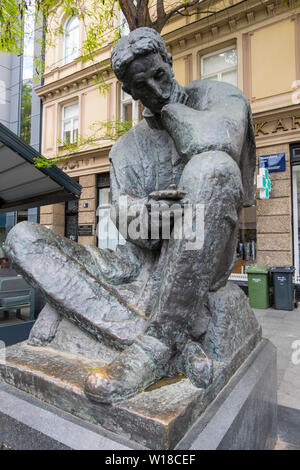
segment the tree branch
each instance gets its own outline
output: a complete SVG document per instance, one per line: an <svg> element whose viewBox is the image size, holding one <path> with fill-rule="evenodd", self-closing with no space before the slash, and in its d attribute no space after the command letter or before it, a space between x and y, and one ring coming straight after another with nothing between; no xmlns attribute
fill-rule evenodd
<svg viewBox="0 0 300 470"><path fill-rule="evenodd" d="M187 10L192 7L197 5L198 4L202 3L201 0L193 0L191 1L182 3L182 4L169 11L166 16L166 21L167 21L173 16L178 13L178 14L182 14L184 16L190 16L193 14L183 14L183 11ZM204 10L200 13L211 14L217 13L215 11L205 10L204 12Z"/></svg>
<svg viewBox="0 0 300 470"><path fill-rule="evenodd" d="M159 19L159 18L163 20L165 18L166 14L164 6L164 0L157 0L156 8L157 12L157 19Z"/></svg>
<svg viewBox="0 0 300 470"><path fill-rule="evenodd" d="M137 27L144 26L147 24L147 21L149 18L148 4L148 0L138 0L137 5L137 9L136 7L137 13Z"/></svg>
<svg viewBox="0 0 300 470"><path fill-rule="evenodd" d="M196 14L194 13L196 12L186 13L182 12L184 11L178 11L177 13L182 16L185 17L190 17ZM213 11L207 11L201 10L201 13L206 14L214 14L217 12Z"/></svg>
<svg viewBox="0 0 300 470"><path fill-rule="evenodd" d="M119 4L122 11L128 23L129 28L131 31L138 27L137 22L137 8L135 5L133 0L119 0Z"/></svg>

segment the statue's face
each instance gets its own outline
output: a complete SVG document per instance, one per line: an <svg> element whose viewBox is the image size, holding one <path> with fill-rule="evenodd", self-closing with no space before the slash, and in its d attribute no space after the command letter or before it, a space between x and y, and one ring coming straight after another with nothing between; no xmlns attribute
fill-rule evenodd
<svg viewBox="0 0 300 470"><path fill-rule="evenodd" d="M127 70L126 77L126 85L123 90L132 95L133 99L139 100L154 113L160 113L162 108L169 100L173 86L173 72L171 66L163 60L159 53L153 53L139 57L132 61Z"/></svg>

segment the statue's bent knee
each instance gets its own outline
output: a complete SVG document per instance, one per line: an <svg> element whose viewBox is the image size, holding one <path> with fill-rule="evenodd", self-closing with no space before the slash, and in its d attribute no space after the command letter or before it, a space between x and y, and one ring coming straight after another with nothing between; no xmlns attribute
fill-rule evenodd
<svg viewBox="0 0 300 470"><path fill-rule="evenodd" d="M37 242L44 240L49 242L49 231L51 235L52 233L48 229L36 223L25 221L23 221L12 228L9 233L7 237L5 242L4 249L5 253L14 261L14 254L25 252L32 253L34 252L34 248Z"/></svg>
<svg viewBox="0 0 300 470"><path fill-rule="evenodd" d="M241 172L237 164L226 152L218 151L208 151L193 156L184 169L181 179L180 186L187 190L190 196L200 193L205 193L208 186L212 192L215 186L223 186L230 185L233 192L235 188L240 196L242 192ZM215 184L211 185L213 179Z"/></svg>

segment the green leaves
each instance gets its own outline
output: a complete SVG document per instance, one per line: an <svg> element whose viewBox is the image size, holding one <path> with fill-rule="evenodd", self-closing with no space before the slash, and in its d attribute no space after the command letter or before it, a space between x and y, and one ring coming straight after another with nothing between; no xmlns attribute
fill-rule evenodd
<svg viewBox="0 0 300 470"><path fill-rule="evenodd" d="M20 4L15 0L0 0L0 51L2 52L19 54L22 50L22 46L21 48L23 34L22 27L22 19L24 15L24 9L28 6Z"/></svg>

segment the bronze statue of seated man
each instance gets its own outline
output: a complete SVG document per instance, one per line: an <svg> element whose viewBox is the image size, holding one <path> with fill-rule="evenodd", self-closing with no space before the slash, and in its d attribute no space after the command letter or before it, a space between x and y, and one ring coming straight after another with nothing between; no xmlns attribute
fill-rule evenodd
<svg viewBox="0 0 300 470"><path fill-rule="evenodd" d="M125 91L145 106L144 119L117 140L110 153L111 168L110 173L112 202L115 223L127 241L114 252L78 244L57 235L46 228L32 223L24 222L11 229L4 249L23 276L40 290L56 313L66 317L98 340L121 351L119 355L109 366L92 372L86 381L86 394L92 399L106 404L129 397L163 377L185 372L196 387L206 387L213 378L213 363L200 341L205 333L207 295L225 286L234 264L239 216L242 207L253 204L253 179L255 167L255 146L250 106L242 91L231 85L215 81L197 80L182 88L173 78L172 59L160 35L150 28L139 28L117 42L112 52L111 65ZM171 237L164 239L159 221L156 236L151 238L140 228L140 237L132 236L129 228L132 218L127 217L127 224L121 223L124 197L129 211L132 207L140 216L145 213L149 223L160 213L160 221L176 200L183 211L187 206L192 207L191 217L195 229L198 206L204 209L200 230L202 234L201 243L190 250L191 236L184 233L181 237L174 237L174 214L171 218ZM30 344L42 344L48 338L42 338L38 326L38 319L30 337Z"/></svg>

